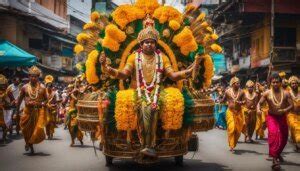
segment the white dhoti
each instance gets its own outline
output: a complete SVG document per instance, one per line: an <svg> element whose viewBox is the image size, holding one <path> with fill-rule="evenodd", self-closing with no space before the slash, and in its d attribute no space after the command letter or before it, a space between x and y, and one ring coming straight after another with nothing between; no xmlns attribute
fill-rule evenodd
<svg viewBox="0 0 300 171"><path fill-rule="evenodd" d="M4 116L4 120L7 127L11 126L12 124L12 118L13 110L3 110L4 114L3 112Z"/></svg>

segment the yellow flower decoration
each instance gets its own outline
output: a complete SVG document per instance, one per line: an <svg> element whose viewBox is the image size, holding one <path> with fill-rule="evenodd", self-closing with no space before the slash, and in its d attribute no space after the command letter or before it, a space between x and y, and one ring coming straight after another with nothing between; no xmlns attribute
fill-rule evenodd
<svg viewBox="0 0 300 171"><path fill-rule="evenodd" d="M153 17L159 20L160 23L162 24L168 21L174 20L178 22L179 23L183 22L182 21L182 14L176 9L170 6L162 6L158 8L154 11Z"/></svg>
<svg viewBox="0 0 300 171"><path fill-rule="evenodd" d="M96 11L93 12L93 14L92 12L90 17L92 22L97 22L98 19L99 21L100 17L100 13Z"/></svg>
<svg viewBox="0 0 300 171"><path fill-rule="evenodd" d="M210 27L206 27L206 30L211 33L213 33L213 29Z"/></svg>
<svg viewBox="0 0 300 171"><path fill-rule="evenodd" d="M50 83L52 83L54 81L54 77L51 75L47 75L44 80L45 84Z"/></svg>
<svg viewBox="0 0 300 171"><path fill-rule="evenodd" d="M206 14L202 12L203 13L200 13L198 17L197 16L196 21L203 21L206 16Z"/></svg>
<svg viewBox="0 0 300 171"><path fill-rule="evenodd" d="M187 44L193 40L194 38L192 31L187 27L185 27L181 32L174 36L173 41L178 47L180 47L186 44Z"/></svg>
<svg viewBox="0 0 300 171"><path fill-rule="evenodd" d="M117 41L112 38L108 36L107 36L103 39L102 44L102 46L107 48L114 52L117 52L119 49L120 45Z"/></svg>
<svg viewBox="0 0 300 171"><path fill-rule="evenodd" d="M184 99L182 94L179 89L171 87L164 89L161 100L162 100L162 106L160 111L160 115L162 122L162 126L164 130L176 130L181 128L182 126L183 117L184 111Z"/></svg>
<svg viewBox="0 0 300 171"><path fill-rule="evenodd" d="M221 53L222 51L222 47L217 44L212 44L210 47L213 51L217 53Z"/></svg>
<svg viewBox="0 0 300 171"><path fill-rule="evenodd" d="M180 23L176 22L178 21L172 20L170 21L169 22L169 26L172 30L177 31L180 27L181 26Z"/></svg>
<svg viewBox="0 0 300 171"><path fill-rule="evenodd" d="M216 34L212 34L211 37L213 40L216 40L220 37Z"/></svg>
<svg viewBox="0 0 300 171"><path fill-rule="evenodd" d="M96 29L96 24L92 22L88 22L90 23L86 23L83 27L84 30L91 29Z"/></svg>
<svg viewBox="0 0 300 171"><path fill-rule="evenodd" d="M207 34L206 34L203 39L203 43L206 44L211 41L211 35Z"/></svg>
<svg viewBox="0 0 300 171"><path fill-rule="evenodd" d="M116 23L122 29L124 29L128 23L132 22L138 19L143 19L145 16L145 14L143 10L136 7L132 5L122 5L118 7L117 8L112 14L113 19Z"/></svg>
<svg viewBox="0 0 300 171"><path fill-rule="evenodd" d="M204 82L203 84L205 88L209 88L210 87L212 78L214 74L214 66L211 56L207 54L205 54L204 57L204 69L205 67L204 76Z"/></svg>
<svg viewBox="0 0 300 171"><path fill-rule="evenodd" d="M188 4L187 6L186 4L185 10L186 15L187 14L197 9L197 7L192 4Z"/></svg>
<svg viewBox="0 0 300 171"><path fill-rule="evenodd" d="M99 82L99 77L97 76L96 69L96 64L98 60L98 56L99 54L97 50L95 50L91 51L88 55L88 59L86 61L86 78L88 83L91 84L95 84Z"/></svg>
<svg viewBox="0 0 300 171"><path fill-rule="evenodd" d="M209 26L209 24L205 21L199 25L202 25L200 26L205 28Z"/></svg>
<svg viewBox="0 0 300 171"><path fill-rule="evenodd" d="M105 35L111 38L112 38L119 43L124 41L126 38L126 34L115 25L114 24L110 24L106 26L105 31Z"/></svg>
<svg viewBox="0 0 300 171"><path fill-rule="evenodd" d="M116 126L118 130L126 131L131 130L136 130L137 126L137 114L136 105L135 90L131 89L127 89L129 90L121 90L117 93L116 97L115 115L116 122Z"/></svg>
<svg viewBox="0 0 300 171"><path fill-rule="evenodd" d="M76 38L76 40L80 43L84 43L89 39L92 37L88 34L86 33L79 33Z"/></svg>
<svg viewBox="0 0 300 171"><path fill-rule="evenodd" d="M82 45L78 44L76 44L74 48L74 52L77 54L78 54L84 50L84 47Z"/></svg>
<svg viewBox="0 0 300 171"><path fill-rule="evenodd" d="M193 52L197 50L198 46L196 41L194 40L192 40L192 41L185 45L180 47L180 50L182 54L186 56L191 52Z"/></svg>
<svg viewBox="0 0 300 171"><path fill-rule="evenodd" d="M156 9L160 6L158 2L156 1L158 0L137 0L135 4L135 6L141 9L147 14L153 14L153 13L155 10Z"/></svg>

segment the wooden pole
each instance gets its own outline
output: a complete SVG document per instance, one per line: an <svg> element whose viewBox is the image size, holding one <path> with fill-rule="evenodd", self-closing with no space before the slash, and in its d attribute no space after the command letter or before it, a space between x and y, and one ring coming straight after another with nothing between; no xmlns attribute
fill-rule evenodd
<svg viewBox="0 0 300 171"><path fill-rule="evenodd" d="M272 0L271 3L271 16L270 21L271 19L270 24L271 22L270 27L270 34L271 32L270 37L270 59L269 70L267 79L267 81L270 76L273 68L272 61L273 63L274 51L274 28L275 12L274 7L275 3L274 0Z"/></svg>

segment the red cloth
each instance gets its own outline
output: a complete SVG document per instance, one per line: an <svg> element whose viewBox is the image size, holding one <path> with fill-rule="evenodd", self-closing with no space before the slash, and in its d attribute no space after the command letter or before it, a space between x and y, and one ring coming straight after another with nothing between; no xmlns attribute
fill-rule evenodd
<svg viewBox="0 0 300 171"><path fill-rule="evenodd" d="M288 136L288 127L286 117L286 115L273 115L269 113L267 117L268 136L269 152L269 156L274 158L278 158L283 150L286 144L287 144Z"/></svg>

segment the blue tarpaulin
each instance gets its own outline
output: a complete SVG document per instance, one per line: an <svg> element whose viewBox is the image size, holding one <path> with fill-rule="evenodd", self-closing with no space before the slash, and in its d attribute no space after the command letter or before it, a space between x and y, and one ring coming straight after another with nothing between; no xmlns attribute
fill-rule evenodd
<svg viewBox="0 0 300 171"><path fill-rule="evenodd" d="M36 64L37 60L37 58L33 55L30 54L13 44L8 41L4 40L0 40L0 67L14 67L31 66Z"/></svg>
<svg viewBox="0 0 300 171"><path fill-rule="evenodd" d="M222 72L226 71L226 65L225 56L223 54L217 53L215 53L211 55L213 59L214 63L215 71L216 74L220 74L218 73Z"/></svg>

